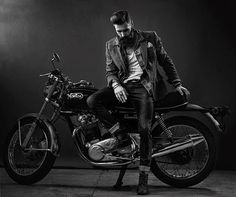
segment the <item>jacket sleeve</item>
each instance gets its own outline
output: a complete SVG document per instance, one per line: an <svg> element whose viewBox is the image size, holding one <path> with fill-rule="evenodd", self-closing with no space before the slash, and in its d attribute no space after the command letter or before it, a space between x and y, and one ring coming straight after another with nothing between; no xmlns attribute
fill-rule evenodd
<svg viewBox="0 0 236 197"><path fill-rule="evenodd" d="M162 44L160 37L157 36L156 32L153 32L154 36L154 41L156 46L156 50L157 58L158 62L165 72L168 78L168 82L174 86L175 87L177 87L179 85L181 85L181 81L178 74L175 66L171 58L169 57Z"/></svg>
<svg viewBox="0 0 236 197"><path fill-rule="evenodd" d="M119 82L118 75L118 69L116 65L114 63L111 57L108 46L108 43L106 43L105 58L106 56L106 72L107 86L110 87L112 86L113 81L115 81Z"/></svg>

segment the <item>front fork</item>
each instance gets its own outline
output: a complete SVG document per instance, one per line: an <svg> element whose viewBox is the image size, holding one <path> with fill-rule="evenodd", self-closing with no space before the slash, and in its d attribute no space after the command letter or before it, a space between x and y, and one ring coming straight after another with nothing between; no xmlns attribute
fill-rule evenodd
<svg viewBox="0 0 236 197"><path fill-rule="evenodd" d="M20 124L20 120L18 121L19 133L19 140L20 146L24 149L25 149L30 139L34 132L37 125L37 122L40 121L42 115L47 105L50 101L50 99L58 83L58 78L55 78L55 80L51 88L50 89L48 94L38 114L38 115L32 124L25 138L22 143L21 135ZM54 105L59 105L55 103L54 103Z"/></svg>

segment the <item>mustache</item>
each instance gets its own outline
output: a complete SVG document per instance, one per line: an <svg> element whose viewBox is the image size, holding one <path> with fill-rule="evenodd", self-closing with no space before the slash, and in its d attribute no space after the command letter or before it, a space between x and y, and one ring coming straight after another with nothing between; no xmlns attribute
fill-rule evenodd
<svg viewBox="0 0 236 197"><path fill-rule="evenodd" d="M120 40L131 38L134 36L134 29L131 29L130 33L127 35L123 37L119 37L119 41Z"/></svg>

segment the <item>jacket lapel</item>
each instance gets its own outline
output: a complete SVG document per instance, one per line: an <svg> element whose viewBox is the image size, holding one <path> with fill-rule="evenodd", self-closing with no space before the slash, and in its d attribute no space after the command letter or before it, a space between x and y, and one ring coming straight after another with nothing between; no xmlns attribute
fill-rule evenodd
<svg viewBox="0 0 236 197"><path fill-rule="evenodd" d="M119 69L124 69L122 70L126 71L126 67L122 56L120 50L119 42L117 38L116 38L113 43L111 54L113 60L116 65Z"/></svg>
<svg viewBox="0 0 236 197"><path fill-rule="evenodd" d="M114 45L110 48L112 48L111 53L112 58L114 62L119 69L123 69L124 73L125 71L126 73L127 69L124 62L123 58L121 54L120 49L118 38L116 37L113 42L112 45ZM144 68L146 67L147 63L147 43L143 36L140 33L139 43L140 41L140 48L142 56L144 63Z"/></svg>
<svg viewBox="0 0 236 197"><path fill-rule="evenodd" d="M144 39L141 43L140 41L140 48L144 63L144 69L146 67L147 63L147 43Z"/></svg>

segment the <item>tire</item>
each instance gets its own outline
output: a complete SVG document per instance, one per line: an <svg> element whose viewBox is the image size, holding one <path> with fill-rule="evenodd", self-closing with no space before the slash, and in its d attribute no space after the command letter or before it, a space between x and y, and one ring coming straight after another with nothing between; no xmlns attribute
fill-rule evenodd
<svg viewBox="0 0 236 197"><path fill-rule="evenodd" d="M199 183L205 179L210 173L213 169L215 165L216 161L216 147L215 140L212 134L209 129L202 123L195 119L184 117L180 117L176 118L170 119L165 122L166 126L171 130L174 138L180 138L185 136L189 134L198 134L203 136L204 141L195 146L163 156L159 157L153 158L151 164L151 170L155 176L163 182L174 187L182 188L191 186Z"/></svg>
<svg viewBox="0 0 236 197"><path fill-rule="evenodd" d="M3 154L3 160L4 166L9 176L17 183L27 185L32 184L41 180L48 174L52 167L55 161L56 157L52 153L48 151L28 150L23 150L19 143L19 134L18 123L16 123L13 128L9 133L7 137L4 145ZM28 147L45 149L50 147L51 143L50 134L46 125L42 121L37 121L36 127L34 132L27 146ZM22 144L24 138L30 127L35 120L35 117L27 117L20 120L20 128L22 139Z"/></svg>

